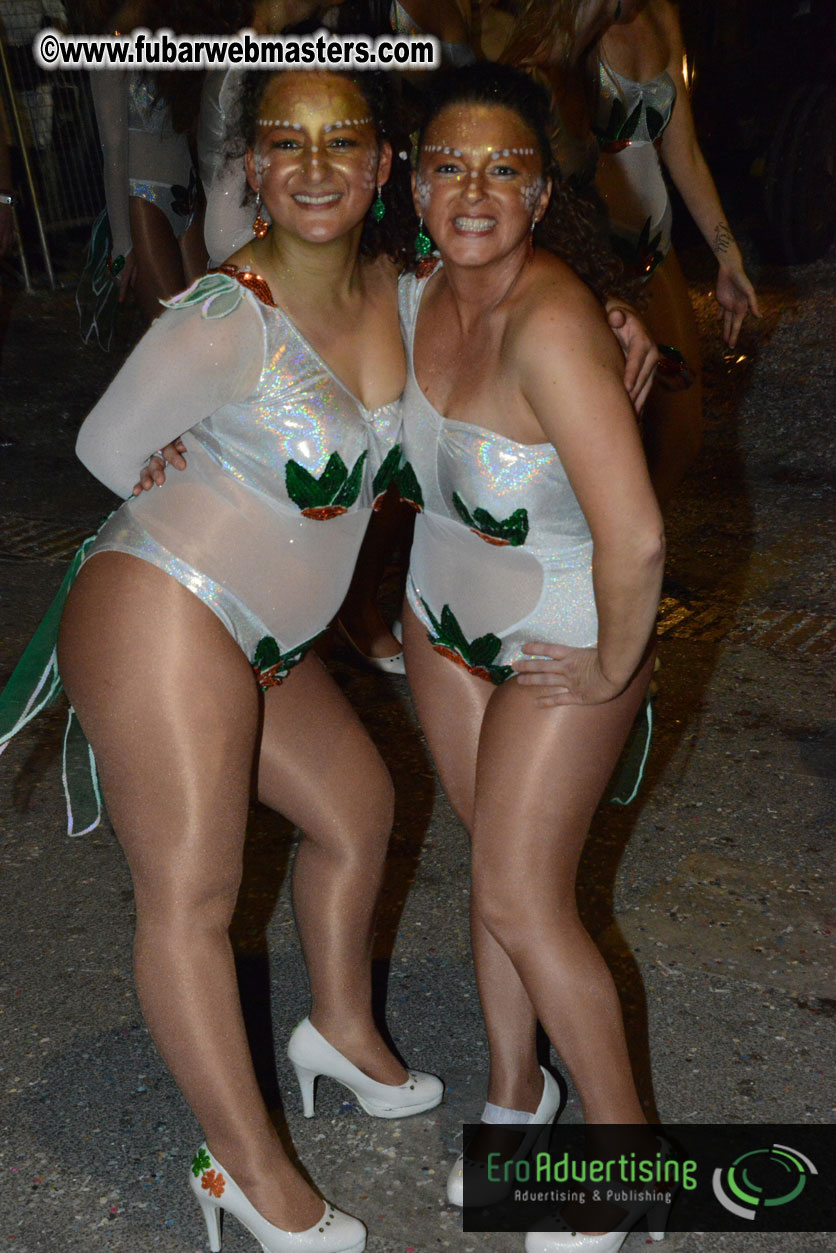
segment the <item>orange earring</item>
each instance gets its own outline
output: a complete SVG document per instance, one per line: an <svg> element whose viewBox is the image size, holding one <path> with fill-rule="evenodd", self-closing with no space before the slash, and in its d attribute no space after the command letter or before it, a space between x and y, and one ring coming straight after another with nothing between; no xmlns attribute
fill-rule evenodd
<svg viewBox="0 0 836 1253"><path fill-rule="evenodd" d="M259 239L263 239L267 234L270 228L269 223L261 216L261 196L258 192L256 202L256 214L252 228L254 236Z"/></svg>

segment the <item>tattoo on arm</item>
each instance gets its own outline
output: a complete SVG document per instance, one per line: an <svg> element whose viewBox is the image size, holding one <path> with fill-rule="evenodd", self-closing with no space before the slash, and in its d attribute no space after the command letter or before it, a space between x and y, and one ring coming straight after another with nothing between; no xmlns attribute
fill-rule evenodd
<svg viewBox="0 0 836 1253"><path fill-rule="evenodd" d="M714 234L713 249L716 254L721 254L726 252L735 241L728 225L722 221L717 224Z"/></svg>

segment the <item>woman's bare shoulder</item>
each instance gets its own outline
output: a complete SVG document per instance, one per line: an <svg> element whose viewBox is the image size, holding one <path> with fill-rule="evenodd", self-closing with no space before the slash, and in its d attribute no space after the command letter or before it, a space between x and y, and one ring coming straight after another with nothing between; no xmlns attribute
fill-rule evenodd
<svg viewBox="0 0 836 1253"><path fill-rule="evenodd" d="M536 351L544 338L553 344L556 337L576 339L579 334L592 334L606 326L606 320L598 300L587 286L564 261L543 251L538 251L509 320L509 331L518 345Z"/></svg>

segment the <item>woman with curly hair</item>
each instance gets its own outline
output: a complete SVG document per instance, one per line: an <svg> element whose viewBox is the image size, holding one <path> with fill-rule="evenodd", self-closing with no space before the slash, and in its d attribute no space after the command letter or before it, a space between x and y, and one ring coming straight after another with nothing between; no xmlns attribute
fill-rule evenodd
<svg viewBox="0 0 836 1253"><path fill-rule="evenodd" d="M524 73L482 63L439 82L421 132L414 202L443 263L428 274L401 281L401 317L408 357L403 441L408 467L400 476L418 508L403 629L407 671L422 725L449 798L472 837L471 935L491 1057L485 1123L545 1124L559 1112L559 1087L537 1064L535 1029L538 1018L572 1074L589 1123L646 1123L631 1073L617 993L605 962L579 920L574 893L576 869L590 822L648 686L664 549L663 532L618 354L601 306L601 292L612 290L613 276L590 242L588 214L553 176L548 95ZM464 1201L461 1157L447 1180L450 1201Z"/></svg>
<svg viewBox="0 0 836 1253"><path fill-rule="evenodd" d="M104 797L133 876L137 914L135 969L140 1002L156 1044L206 1133L188 1177L203 1211L213 1251L220 1248L220 1211L233 1213L270 1253L359 1253L366 1241L362 1224L324 1204L286 1156L258 1089L244 1028L228 932L239 886L251 774L262 802L280 811L305 833L294 866L294 906L311 985L312 1013L294 1030L288 1050L299 1079L306 1116L313 1114L315 1077L326 1073L348 1087L368 1114L391 1118L430 1109L442 1099L439 1079L403 1068L387 1049L372 1020L370 967L373 918L392 817L392 790L387 771L358 718L310 648L342 602L373 505L392 472L405 361L397 324L395 266L403 251L398 231L412 220L403 162L391 180L393 101L380 76L287 71L253 76L243 94L242 133L248 179L273 220L268 231L257 212L251 242L172 301L132 354L80 431L77 452L94 474L124 498L154 451L185 429L189 465L160 491L141 493L113 513L88 551L67 599L57 647L61 678L98 762Z"/></svg>

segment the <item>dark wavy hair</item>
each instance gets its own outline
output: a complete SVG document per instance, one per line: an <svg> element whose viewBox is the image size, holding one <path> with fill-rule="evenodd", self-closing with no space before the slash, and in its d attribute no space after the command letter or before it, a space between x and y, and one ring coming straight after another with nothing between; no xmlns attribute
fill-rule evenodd
<svg viewBox="0 0 836 1253"><path fill-rule="evenodd" d="M361 254L368 256L388 255L399 267L404 268L410 259L418 224L412 203L409 160L410 142L401 122L397 96L391 78L384 72L321 71L301 69L303 73L336 73L352 82L360 91L368 107L379 142L388 142L392 149L392 165L389 179L381 190L386 212L379 224L369 212L365 220L360 245ZM276 71L253 71L244 76L237 115L231 118L227 139L228 160L240 160L247 149L255 146L260 105L268 85Z"/></svg>
<svg viewBox="0 0 836 1253"><path fill-rule="evenodd" d="M549 140L552 125L550 96L543 86L521 70L505 64L479 62L469 66L442 72L432 82L418 136L419 152L428 127L443 110L452 105L470 104L493 105L512 110L534 134L542 163L543 175L553 180L552 195L545 215L535 229L534 241L564 260L589 287L602 303L608 298L615 297L636 301L638 288L611 247L603 229L598 205L562 180Z"/></svg>

